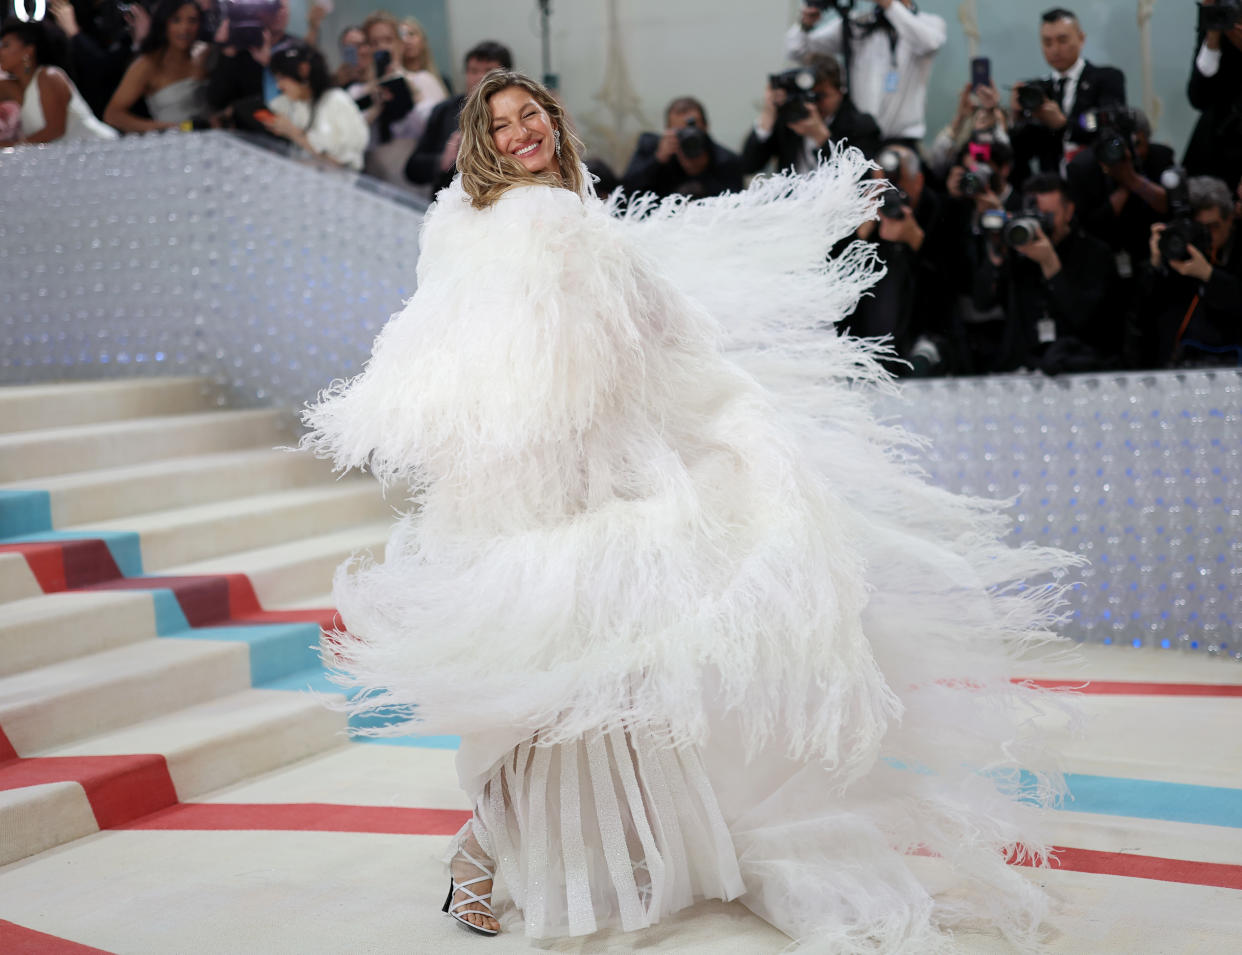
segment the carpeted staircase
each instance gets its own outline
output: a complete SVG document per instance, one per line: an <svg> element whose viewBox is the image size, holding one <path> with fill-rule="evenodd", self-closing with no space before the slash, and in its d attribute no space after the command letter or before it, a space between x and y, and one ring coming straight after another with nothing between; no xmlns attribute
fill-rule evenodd
<svg viewBox="0 0 1242 955"><path fill-rule="evenodd" d="M345 719L304 688L327 689L314 648L321 627L334 621L328 595L333 568L349 554L382 546L392 510L369 479L334 479L324 462L274 448L290 441L275 410L217 410L202 379L168 378L0 388L0 866L102 829L124 826L145 815L345 744Z"/></svg>

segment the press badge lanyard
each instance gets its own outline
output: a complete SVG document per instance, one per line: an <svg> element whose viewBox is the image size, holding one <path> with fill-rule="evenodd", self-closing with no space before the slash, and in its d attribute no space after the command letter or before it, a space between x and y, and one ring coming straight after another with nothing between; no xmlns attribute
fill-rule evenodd
<svg viewBox="0 0 1242 955"><path fill-rule="evenodd" d="M889 36L890 50L890 69L886 77L885 92L890 94L898 92L900 76L898 67L897 48L899 40L896 30L885 16L883 22L886 27ZM909 9L915 16L919 13L917 3L912 3Z"/></svg>

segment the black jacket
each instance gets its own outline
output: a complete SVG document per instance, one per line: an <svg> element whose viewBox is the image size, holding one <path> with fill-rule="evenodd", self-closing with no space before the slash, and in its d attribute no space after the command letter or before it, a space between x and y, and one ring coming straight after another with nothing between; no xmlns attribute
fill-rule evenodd
<svg viewBox="0 0 1242 955"><path fill-rule="evenodd" d="M1042 172L1058 172L1064 153L1064 141L1067 135L1073 143L1086 143L1090 137L1082 125L1083 115L1090 111L1104 107L1126 105L1125 75L1113 67L1099 67L1087 62L1080 77L1074 100L1067 113L1068 128L1056 131L1033 121L1016 124L1011 136L1015 157L1012 181L1018 189L1031 173L1032 162Z"/></svg>
<svg viewBox="0 0 1242 955"><path fill-rule="evenodd" d="M1149 263L1140 274L1141 300L1145 303L1144 326L1152 350L1145 356L1151 365L1162 366L1187 362L1217 363L1233 365L1242 364L1242 227L1235 225L1232 240L1225 248L1221 263L1214 268L1210 281L1205 284L1168 270L1152 268ZM1196 296L1199 300L1179 341L1178 332Z"/></svg>
<svg viewBox="0 0 1242 955"><path fill-rule="evenodd" d="M777 124L771 136L761 141L753 129L745 141L741 160L743 174L752 174L764 169L773 158L779 170L794 167L796 158L803 148L803 137L781 123ZM831 137L818 152L825 158L832 144L844 140L857 147L870 159L879 152L881 138L878 126L873 117L858 110L847 97L843 102L837 114L829 125Z"/></svg>
<svg viewBox="0 0 1242 955"><path fill-rule="evenodd" d="M676 194L697 198L704 198L728 192L740 192L743 187L741 162L737 155L709 138L708 143L710 159L704 171L695 177L687 174L675 156L666 162L658 162L655 155L662 137L655 133L643 133L639 139L634 153L622 178L622 185L628 194L654 193L662 198Z"/></svg>
<svg viewBox="0 0 1242 955"><path fill-rule="evenodd" d="M1041 368L1049 372L1115 367L1119 362L1124 340L1124 315L1116 306L1116 272L1113 254L1103 242L1075 228L1056 248L1062 268L1051 280L1045 280L1040 266L1013 250L1008 251L1006 263L998 268L985 256L977 271L974 306L981 311L998 304L1005 310L1007 326L1004 367L996 370L1010 370L1018 367ZM1051 318L1056 339L1051 342L1040 341L1040 321ZM1069 350L1075 352L1073 368L1060 363Z"/></svg>
<svg viewBox="0 0 1242 955"><path fill-rule="evenodd" d="M213 112L219 112L241 101L255 101L264 97L264 67L255 61L248 50L238 50L231 56L224 55L224 47L218 46L212 50L205 95L208 105ZM291 34L286 34L271 47L273 55L298 42L299 38Z"/></svg>
<svg viewBox="0 0 1242 955"><path fill-rule="evenodd" d="M1236 189L1242 174L1242 52L1227 39L1223 37L1220 69L1214 77L1205 77L1193 66L1188 88L1189 103L1202 114L1193 132L1184 157L1184 164L1189 174L1213 176L1224 180L1232 191Z"/></svg>
<svg viewBox="0 0 1242 955"><path fill-rule="evenodd" d="M1127 253L1135 269L1148 257L1150 227L1164 218L1141 199L1131 193L1119 214L1114 211L1110 197L1117 187L1115 182L1106 175L1090 151L1078 154L1069 166L1068 181L1076 204L1078 217L1087 232L1105 241L1115 253ZM1159 184L1161 174L1175 164L1173 149L1165 145L1152 143L1145 160L1136 164L1137 171L1153 183Z"/></svg>
<svg viewBox="0 0 1242 955"><path fill-rule="evenodd" d="M456 173L456 164L447 171L440 171L440 160L446 145L454 132L458 130L460 113L467 99L463 94L443 100L435 106L430 114L422 136L406 164L405 171L406 178L414 184L431 185L433 194L450 184Z"/></svg>

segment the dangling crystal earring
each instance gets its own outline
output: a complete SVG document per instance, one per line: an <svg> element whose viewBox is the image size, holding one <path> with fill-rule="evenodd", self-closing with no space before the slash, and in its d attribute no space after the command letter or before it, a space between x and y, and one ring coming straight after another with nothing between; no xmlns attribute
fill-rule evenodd
<svg viewBox="0 0 1242 955"><path fill-rule="evenodd" d="M554 150L557 157L559 159L561 155L561 132L559 128L555 128L554 131Z"/></svg>

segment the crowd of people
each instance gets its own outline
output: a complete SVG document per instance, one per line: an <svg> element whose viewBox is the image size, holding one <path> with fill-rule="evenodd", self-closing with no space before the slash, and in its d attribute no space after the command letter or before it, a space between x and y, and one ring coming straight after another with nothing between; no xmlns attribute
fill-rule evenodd
<svg viewBox="0 0 1242 955"><path fill-rule="evenodd" d="M909 0L869 0L842 17L825 2L807 3L785 37L786 69L769 75L760 110L738 153L713 139L704 103L682 94L667 104L663 130L642 133L627 167L617 175L599 160L589 161L600 191L701 198L743 189L748 177L775 169L808 170L847 142L875 161L874 176L888 180L878 220L864 225L856 237L876 243L887 273L848 321L853 334L892 338L897 374L976 374L1025 370L1054 374L1071 371L1242 363L1242 27L1234 6L1203 0L1187 99L1200 118L1183 154L1155 141L1144 112L1129 105L1123 73L1083 59L1084 31L1072 10L1054 7L1034 22L1049 72L1045 78L1013 82L1006 102L986 60L976 60L952 121L932 137L925 120L930 72L947 35L945 21ZM337 37L340 66L330 72L318 36L326 9L313 4L306 38L288 33L288 0L158 0L149 7L106 0L51 0L44 21L8 19L0 33L0 145L224 126L285 140L291 149L434 196L456 173L459 116L467 95L491 69L514 67L510 50L498 41L479 41L464 56L465 89L455 94L417 21L377 11Z"/></svg>

